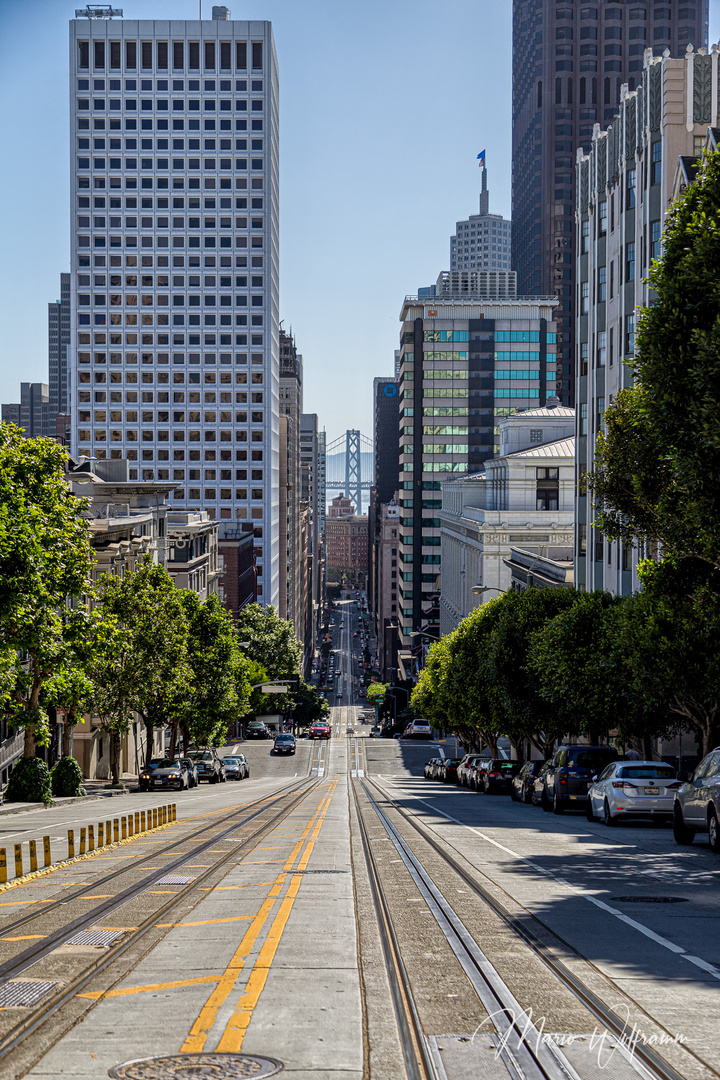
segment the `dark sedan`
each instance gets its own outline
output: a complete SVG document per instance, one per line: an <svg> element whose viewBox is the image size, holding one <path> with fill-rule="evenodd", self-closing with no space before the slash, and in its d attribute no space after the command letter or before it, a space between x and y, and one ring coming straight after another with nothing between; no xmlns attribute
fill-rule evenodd
<svg viewBox="0 0 720 1080"><path fill-rule="evenodd" d="M457 783L457 769L462 759L458 758L445 758L443 764L442 771L439 777L444 783Z"/></svg>
<svg viewBox="0 0 720 1080"><path fill-rule="evenodd" d="M164 758L166 759L152 759L140 775L139 786L141 791L153 790L157 788L173 788L177 790L183 790L189 787L189 779L188 770L181 759Z"/></svg>
<svg viewBox="0 0 720 1080"><path fill-rule="evenodd" d="M275 739L273 749L276 754L296 754L296 743L293 734L278 734Z"/></svg>
<svg viewBox="0 0 720 1080"><path fill-rule="evenodd" d="M516 801L520 801L524 803L531 803L532 799L535 781L539 775L542 768L545 763L542 761L530 761L525 763L517 774L512 779L510 789L511 798Z"/></svg>
<svg viewBox="0 0 720 1080"><path fill-rule="evenodd" d="M503 759L492 759L484 765L481 780L478 776L478 790L482 789L486 794L510 790L512 780L522 767L520 762Z"/></svg>

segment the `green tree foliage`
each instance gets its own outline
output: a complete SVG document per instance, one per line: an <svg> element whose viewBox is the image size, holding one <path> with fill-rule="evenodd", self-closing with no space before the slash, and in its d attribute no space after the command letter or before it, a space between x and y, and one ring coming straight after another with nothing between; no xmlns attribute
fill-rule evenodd
<svg viewBox="0 0 720 1080"><path fill-rule="evenodd" d="M74 757L62 756L51 772L51 783L52 795L60 797L82 797L86 795L83 785L83 777L79 764Z"/></svg>
<svg viewBox="0 0 720 1080"><path fill-rule="evenodd" d="M389 684L378 682L372 682L367 689L367 701L369 705L374 706L382 702L388 690Z"/></svg>
<svg viewBox="0 0 720 1080"><path fill-rule="evenodd" d="M238 640L248 643L245 655L261 664L268 674L271 681L289 679L298 675L302 652L302 645L295 636L292 623L281 618L272 606L264 607L258 604L249 604L240 612L237 629Z"/></svg>
<svg viewBox="0 0 720 1080"><path fill-rule="evenodd" d="M293 721L299 727L306 727L315 721L326 718L330 712L330 708L326 700L320 698L317 689L301 680L297 690L292 693L293 705Z"/></svg>
<svg viewBox="0 0 720 1080"><path fill-rule="evenodd" d="M101 600L105 610L117 618L119 627L127 633L122 640L115 642L107 657L108 673L115 666L118 688L113 696L111 677L103 678L102 685L107 698L97 702L98 714L105 717L116 747L133 710L140 714L146 726L146 757L152 757L153 729L166 727L178 715L183 713L193 672L188 661L188 623L181 591L176 588L168 572L146 556L135 571L121 579L107 577L101 585Z"/></svg>
<svg viewBox="0 0 720 1080"><path fill-rule="evenodd" d="M11 724L25 730L24 757L34 760L37 745L46 745L49 735L47 711L41 700L43 688L52 675L65 664L68 648L63 613L69 601L80 600L86 592L92 563L87 524L83 517L84 501L69 494L64 472L66 453L54 440L25 438L17 426L0 425L0 689Z"/></svg>
<svg viewBox="0 0 720 1080"><path fill-rule="evenodd" d="M222 744L229 726L247 711L252 687L248 678L249 662L242 653L234 629L232 617L215 596L209 596L203 604L194 592L184 592L182 596L188 627L187 659L192 673L186 695L183 716L184 726L190 739L198 746ZM171 738L171 750L175 743Z"/></svg>
<svg viewBox="0 0 720 1080"><path fill-rule="evenodd" d="M40 757L22 757L12 768L5 793L5 801L10 802L41 802L48 806L52 803L51 780L50 769Z"/></svg>
<svg viewBox="0 0 720 1080"><path fill-rule="evenodd" d="M720 152L706 155L695 180L673 206L665 228L663 258L652 265L649 277L654 296L652 304L640 315L634 365L637 388L621 392L605 412L607 434L599 439L595 469L590 480L601 527L610 538L661 540L665 554L676 559L696 558L720 569L720 289Z"/></svg>

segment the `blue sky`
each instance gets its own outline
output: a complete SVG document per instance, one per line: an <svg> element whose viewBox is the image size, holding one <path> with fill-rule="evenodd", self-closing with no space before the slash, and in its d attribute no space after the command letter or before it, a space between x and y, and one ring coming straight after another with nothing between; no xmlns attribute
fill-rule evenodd
<svg viewBox="0 0 720 1080"><path fill-rule="evenodd" d="M480 174L475 159L486 148L492 211L510 215L511 0L365 0L352 4L345 0L228 0L234 18L272 20L279 60L281 87L281 314L286 328L292 327L305 362L305 411L317 413L331 440L350 426L372 435L372 378L391 373L403 296L434 280L449 264L449 240L456 220L477 211ZM4 256L0 263L0 401L17 401L20 381L47 381L47 303L59 295L59 273L69 269L67 27L76 5L74 0L0 0L0 142L6 155L0 170L0 204ZM117 0L127 18L197 18L199 0ZM719 0L711 0L711 41L720 33ZM210 17L211 0L203 0L203 16Z"/></svg>

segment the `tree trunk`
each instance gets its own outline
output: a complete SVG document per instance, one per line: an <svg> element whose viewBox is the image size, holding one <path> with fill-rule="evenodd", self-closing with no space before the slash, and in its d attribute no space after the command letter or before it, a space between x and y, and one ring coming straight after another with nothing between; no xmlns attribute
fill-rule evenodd
<svg viewBox="0 0 720 1080"><path fill-rule="evenodd" d="M145 761L145 767L153 755L153 735L154 729L152 721L145 719L146 740Z"/></svg>
<svg viewBox="0 0 720 1080"><path fill-rule="evenodd" d="M189 751L189 747L190 739L188 725L183 723L181 726L182 737L183 747L183 755L185 756Z"/></svg>
<svg viewBox="0 0 720 1080"><path fill-rule="evenodd" d="M25 727L24 734L24 744L23 757L26 759L36 757L35 724L29 724Z"/></svg>
<svg viewBox="0 0 720 1080"><path fill-rule="evenodd" d="M120 783L119 772L119 764L120 736L118 732L114 731L110 733L111 743L111 762L112 784L114 787L118 787Z"/></svg>
<svg viewBox="0 0 720 1080"><path fill-rule="evenodd" d="M171 724L171 731L168 751L168 755L171 759L175 756L179 725L179 721L174 717Z"/></svg>
<svg viewBox="0 0 720 1080"><path fill-rule="evenodd" d="M62 756L72 756L72 735L76 717L76 710L72 708L65 712L62 740Z"/></svg>

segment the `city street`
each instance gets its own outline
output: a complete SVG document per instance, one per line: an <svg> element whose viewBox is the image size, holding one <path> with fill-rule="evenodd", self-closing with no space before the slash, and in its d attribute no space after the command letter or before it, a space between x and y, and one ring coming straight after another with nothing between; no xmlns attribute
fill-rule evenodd
<svg viewBox="0 0 720 1080"><path fill-rule="evenodd" d="M269 741L243 743L251 779L170 795L137 794L15 816L2 822L4 845L26 841L173 800L177 822L5 889L0 896L1 990L14 986L30 996L0 1009L0 1045L4 1077L93 1079L106 1076L164 1076L209 1062L224 1076L270 1075L238 1071L252 1061L282 1064L284 1075L338 1080L489 1077L670 1078L708 1080L720 1070L716 1033L720 971L717 861L704 842L678 849L668 828L624 824L613 830L575 814L556 817L533 807L422 779L424 762L455 744L369 739L360 717L352 655L356 611L348 604L339 606L334 636L339 691L332 707L333 737L328 742L299 739L296 756L275 758ZM122 1064L159 1057L170 1061L137 1065Z"/></svg>

